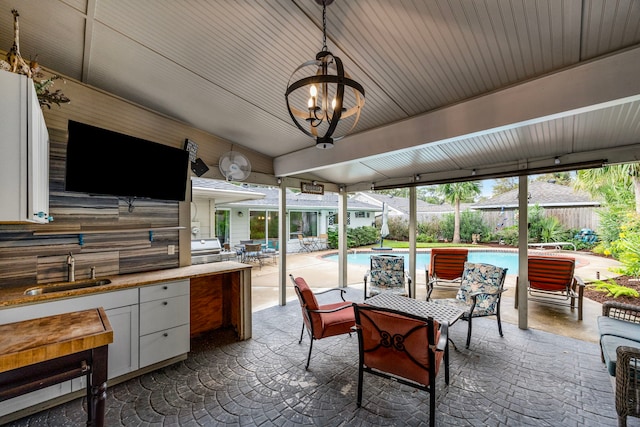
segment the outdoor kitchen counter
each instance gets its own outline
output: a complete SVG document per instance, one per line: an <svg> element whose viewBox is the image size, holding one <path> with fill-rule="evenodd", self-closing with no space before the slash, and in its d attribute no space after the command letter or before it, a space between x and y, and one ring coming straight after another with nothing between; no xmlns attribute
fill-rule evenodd
<svg viewBox="0 0 640 427"><path fill-rule="evenodd" d="M111 284L57 292L45 293L38 295L23 295L26 289L37 286L46 286L49 284L33 284L8 287L0 287L0 309L25 304L31 304L45 301L112 291L141 286L167 281L183 279L189 279L246 270L250 271L251 265L241 263L232 261L195 265L191 266L114 276L102 276L98 279L110 279Z"/></svg>
<svg viewBox="0 0 640 427"><path fill-rule="evenodd" d="M112 282L106 285L32 295L24 295L25 289L37 286L47 286L47 284L34 284L0 288L0 314L3 309L89 295L116 291L160 283L189 279L191 287L190 302L190 310L191 336L222 327L234 327L240 340L251 338L251 270L253 266L233 261L226 261L153 271L113 276L99 277L99 279L108 279Z"/></svg>

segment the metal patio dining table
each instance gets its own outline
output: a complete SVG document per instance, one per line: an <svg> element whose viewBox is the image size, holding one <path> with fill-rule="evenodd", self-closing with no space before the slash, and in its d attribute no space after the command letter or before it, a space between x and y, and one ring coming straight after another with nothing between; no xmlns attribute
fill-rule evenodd
<svg viewBox="0 0 640 427"><path fill-rule="evenodd" d="M457 308L448 306L443 304L437 304L432 302L419 300L390 293L382 293L365 300L366 304L378 307L390 309L406 313L426 319L430 317L441 323L446 323L450 325L454 323L463 315L464 311Z"/></svg>

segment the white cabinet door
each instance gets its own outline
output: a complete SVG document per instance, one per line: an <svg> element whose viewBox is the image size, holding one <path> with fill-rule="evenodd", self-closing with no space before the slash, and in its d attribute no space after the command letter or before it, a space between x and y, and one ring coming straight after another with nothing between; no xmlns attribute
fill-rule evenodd
<svg viewBox="0 0 640 427"><path fill-rule="evenodd" d="M189 352L190 348L190 327L188 324L146 335L140 337L140 368L175 357Z"/></svg>
<svg viewBox="0 0 640 427"><path fill-rule="evenodd" d="M0 201L0 222L30 222L45 223L49 221L49 188L48 175L49 155L48 134L32 81L25 76L0 70L0 91L3 100L0 104L0 128L2 132L0 139Z"/></svg>
<svg viewBox="0 0 640 427"><path fill-rule="evenodd" d="M114 335L114 339L113 343L109 345L108 364L108 378L114 378L127 373L132 372L138 369L138 349L139 338L138 320L139 312L138 305L134 305L105 311L112 327Z"/></svg>
<svg viewBox="0 0 640 427"><path fill-rule="evenodd" d="M136 370L138 369L139 338L138 329L138 319L139 313L138 304L129 306L106 310L105 312L113 330L113 341L108 348L108 378L112 379ZM72 392L86 388L86 377L81 377L72 380Z"/></svg>
<svg viewBox="0 0 640 427"><path fill-rule="evenodd" d="M37 222L49 223L49 136L41 109L37 97L34 86L30 82L27 84L28 96L28 147L27 157L28 165L27 212L33 214L33 220Z"/></svg>

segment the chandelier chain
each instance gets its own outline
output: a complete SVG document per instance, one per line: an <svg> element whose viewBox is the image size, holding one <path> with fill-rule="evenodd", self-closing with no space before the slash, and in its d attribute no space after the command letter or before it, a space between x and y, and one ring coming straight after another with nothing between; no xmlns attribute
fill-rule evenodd
<svg viewBox="0 0 640 427"><path fill-rule="evenodd" d="M327 51L326 36L326 0L323 0L323 13L322 17L323 23L323 46L322 51Z"/></svg>

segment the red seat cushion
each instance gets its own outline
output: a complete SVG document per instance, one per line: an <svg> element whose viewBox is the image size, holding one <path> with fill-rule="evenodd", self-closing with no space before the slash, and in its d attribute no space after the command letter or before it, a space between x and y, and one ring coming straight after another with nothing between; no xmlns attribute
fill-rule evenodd
<svg viewBox="0 0 640 427"><path fill-rule="evenodd" d="M353 307L351 302L340 302L320 306L320 310L330 310L341 307L345 307L344 309L329 313L318 313L320 314L311 313L314 317L314 323L316 322L316 318L319 319L320 328L314 324L314 332L317 332L321 336L316 336L317 339L351 332L351 328L355 325L355 317Z"/></svg>
<svg viewBox="0 0 640 427"><path fill-rule="evenodd" d="M531 289L537 290L562 292L567 290L571 287L574 275L575 259L568 257L555 257L533 256L528 258L528 269L529 285Z"/></svg>
<svg viewBox="0 0 640 427"><path fill-rule="evenodd" d="M468 249L444 248L440 249L434 248L431 252L430 274L444 280L453 280L461 277L464 269L464 264L467 260L468 253Z"/></svg>

